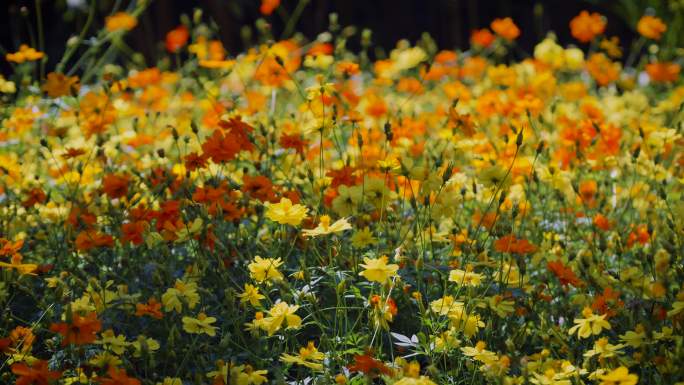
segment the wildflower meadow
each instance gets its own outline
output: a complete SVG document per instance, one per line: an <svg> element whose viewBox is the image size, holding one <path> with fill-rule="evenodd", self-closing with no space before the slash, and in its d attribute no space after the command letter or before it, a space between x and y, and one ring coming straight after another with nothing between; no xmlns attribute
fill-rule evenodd
<svg viewBox="0 0 684 385"><path fill-rule="evenodd" d="M93 18L65 44L53 67L36 34L15 47L2 47L6 70L0 78L0 385L153 385L370 384L403 385L480 384L595 385L684 384L684 86L680 73L684 55L676 35L684 31L682 9L660 14L650 9L639 15L634 44L624 45L604 32L612 20L594 11L566 16L571 40L561 42L551 30L529 53L516 49L516 39L532 28L505 17L472 32L467 48L439 47L428 34L416 41L400 40L383 58L374 51L373 31L341 24L333 12L325 31L311 39L295 32L279 39L267 26L278 11L296 17L297 9L284 10L279 0L262 0L251 48L228 54L209 15L199 10L182 17L161 43L162 59L145 65L122 59L128 33L146 12L150 1L124 1L104 19Z"/></svg>

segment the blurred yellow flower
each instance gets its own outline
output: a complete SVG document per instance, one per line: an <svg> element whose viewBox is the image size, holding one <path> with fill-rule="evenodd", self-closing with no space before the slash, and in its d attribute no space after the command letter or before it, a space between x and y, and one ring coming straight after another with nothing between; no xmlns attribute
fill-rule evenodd
<svg viewBox="0 0 684 385"><path fill-rule="evenodd" d="M182 318L183 328L187 333L194 334L206 334L212 337L216 335L216 331L217 327L211 325L218 320L214 317L209 317L204 313L200 313L196 318L186 316Z"/></svg>
<svg viewBox="0 0 684 385"><path fill-rule="evenodd" d="M363 276L370 281L385 283L387 280L396 275L399 267L397 264L388 264L388 256L383 256L379 258L372 258L364 257L364 264L359 265L365 270L359 273L359 275Z"/></svg>
<svg viewBox="0 0 684 385"><path fill-rule="evenodd" d="M283 197L278 204L274 204L268 203L267 206L266 217L275 222L282 224L287 224L295 226L299 225L307 216L308 209L304 206L299 204L293 204L291 200Z"/></svg>
<svg viewBox="0 0 684 385"><path fill-rule="evenodd" d="M255 256L253 262L248 265L248 270L249 268L251 278L260 283L268 280L273 281L279 281L283 279L283 274L278 269L283 263L280 258L273 259L271 258L263 258L259 256Z"/></svg>

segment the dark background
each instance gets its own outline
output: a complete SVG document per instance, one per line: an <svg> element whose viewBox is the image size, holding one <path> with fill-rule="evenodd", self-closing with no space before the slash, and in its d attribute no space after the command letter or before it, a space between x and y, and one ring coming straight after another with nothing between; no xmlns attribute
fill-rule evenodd
<svg viewBox="0 0 684 385"><path fill-rule="evenodd" d="M647 3L658 4L667 9L667 0L431 0L311 0L304 10L295 30L310 38L327 29L329 12L338 12L340 26L354 25L360 28L370 28L373 32L373 44L390 50L399 39L406 38L414 42L427 31L442 49L468 48L470 33L473 29L487 27L493 18L511 16L522 31L518 44L525 52L531 52L534 46L549 31L555 31L561 43L575 43L569 32L569 21L583 9L600 12L608 17L607 36L620 36L621 44L625 49L635 37L634 20L629 21L619 4L628 2L646 8ZM191 15L195 8L203 8L205 21L214 21L219 29L220 37L230 54L236 54L245 48L239 31L243 25L253 26L259 15L260 0L154 0L140 19L138 25L125 39L132 49L144 54L148 64L152 65L163 52L162 42L167 31L178 25L180 15L184 13ZM88 0L68 0L85 4L82 9L69 7L66 0L41 0L46 37L45 47L50 59L48 69L61 57L66 39L79 32L86 19ZM3 0L7 5L0 8L2 24L0 43L4 51L14 51L20 43L30 42L36 28L35 0ZM102 27L105 16L110 13L117 0L96 0L98 8L94 28ZM283 30L285 22L275 11L268 19L277 38ZM282 0L281 6L291 13L299 0ZM124 0L119 2L124 9L130 1ZM3 61L3 73L8 64Z"/></svg>

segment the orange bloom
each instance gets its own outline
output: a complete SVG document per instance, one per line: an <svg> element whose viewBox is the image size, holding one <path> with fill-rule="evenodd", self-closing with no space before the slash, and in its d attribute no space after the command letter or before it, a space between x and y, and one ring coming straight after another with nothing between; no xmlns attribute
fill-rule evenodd
<svg viewBox="0 0 684 385"><path fill-rule="evenodd" d="M250 198L259 200L263 202L271 202L276 200L273 184L266 176L258 176L252 177L246 174L243 178L243 184L241 191Z"/></svg>
<svg viewBox="0 0 684 385"><path fill-rule="evenodd" d="M24 44L21 44L18 52L6 54L6 60L12 62L20 64L26 61L35 61L44 58L44 53L36 50Z"/></svg>
<svg viewBox="0 0 684 385"><path fill-rule="evenodd" d="M105 18L105 28L110 32L114 32L123 30L126 31L133 29L137 24L137 19L133 16L125 12L119 12L115 14Z"/></svg>
<svg viewBox="0 0 684 385"><path fill-rule="evenodd" d="M580 183L579 188L579 194L581 199L584 204L589 204L593 203L597 190L598 186L596 180L587 180Z"/></svg>
<svg viewBox="0 0 684 385"><path fill-rule="evenodd" d="M667 29L667 27L660 18L648 15L643 15L637 24L637 31L643 36L650 39L656 40L660 40L661 36Z"/></svg>
<svg viewBox="0 0 684 385"><path fill-rule="evenodd" d="M494 246L496 251L507 253L519 254L521 255L534 253L538 248L525 239L520 239L516 238L512 233L508 235L504 236L494 242Z"/></svg>
<svg viewBox="0 0 684 385"><path fill-rule="evenodd" d="M598 13L589 13L588 11L584 10L570 21L570 27L572 36L581 42L586 43L592 40L597 36L604 33L606 27L606 23L603 17Z"/></svg>
<svg viewBox="0 0 684 385"><path fill-rule="evenodd" d="M101 385L139 385L142 383L137 379L127 376L125 369L118 369L114 366L110 366L107 373L108 377L98 377L97 382Z"/></svg>
<svg viewBox="0 0 684 385"><path fill-rule="evenodd" d="M592 310L596 311L599 314L603 315L605 314L607 318L614 317L617 313L615 309L623 308L624 302L620 298L620 291L615 291L610 287L606 287L601 295L598 295L594 300L591 306Z"/></svg>
<svg viewBox="0 0 684 385"><path fill-rule="evenodd" d="M186 26L181 25L167 33L166 38L165 45L168 52L173 53L178 52L187 42L189 38L189 32Z"/></svg>
<svg viewBox="0 0 684 385"><path fill-rule="evenodd" d="M361 372L367 375L372 377L376 377L382 374L387 375L391 375L391 369L384 364L383 362L372 357L370 353L367 353L363 355L354 355L354 364L349 365L347 368L351 371Z"/></svg>
<svg viewBox="0 0 684 385"><path fill-rule="evenodd" d="M603 215L599 213L594 216L593 221L594 225L598 228L605 231L609 230L611 226L609 220Z"/></svg>
<svg viewBox="0 0 684 385"><path fill-rule="evenodd" d="M130 181L130 177L126 175L109 174L104 177L102 185L103 192L111 198L114 199L124 197L128 194L128 186Z"/></svg>
<svg viewBox="0 0 684 385"><path fill-rule="evenodd" d="M302 154L304 153L304 147L308 145L308 141L304 139L299 135L291 135L283 134L280 138L279 142L282 147L285 148L295 149L297 153Z"/></svg>
<svg viewBox="0 0 684 385"><path fill-rule="evenodd" d="M16 363L11 366L11 370L17 377L15 385L48 385L53 381L59 379L61 376L61 372L49 370L47 361L43 360L37 360L30 366L24 363Z"/></svg>
<svg viewBox="0 0 684 385"><path fill-rule="evenodd" d="M70 95L77 92L79 88L79 78L76 76L70 77L60 73L51 72L47 75L47 79L42 88L43 91L47 92L48 96L52 98L56 98L61 96Z"/></svg>
<svg viewBox="0 0 684 385"><path fill-rule="evenodd" d="M97 338L96 333L101 330L101 322L97 318L97 314L94 312L89 312L86 316L82 316L77 313L73 314L73 318L71 324L62 322L63 323L54 323L50 326L50 330L63 336L62 347L70 344L81 345L93 343Z"/></svg>
<svg viewBox="0 0 684 385"><path fill-rule="evenodd" d="M680 65L672 62L656 62L647 64L645 68L650 78L653 82L660 83L668 83L677 81L681 69Z"/></svg>
<svg viewBox="0 0 684 385"><path fill-rule="evenodd" d="M101 247L110 247L114 245L113 237L109 235L100 233L96 230L92 229L88 229L80 232L77 236L75 240L75 245L78 251L86 251L94 248Z"/></svg>
<svg viewBox="0 0 684 385"><path fill-rule="evenodd" d="M502 19L498 18L493 21L490 26L493 31L498 35L509 41L515 40L520 34L520 29L518 28L510 17L507 17Z"/></svg>
<svg viewBox="0 0 684 385"><path fill-rule="evenodd" d="M575 287L579 287L585 285L576 275L573 270L568 267L562 263L559 259L558 261L551 261L547 262L547 268L558 278L560 282L563 286L567 286L569 284Z"/></svg>
<svg viewBox="0 0 684 385"><path fill-rule="evenodd" d="M39 203L43 203L47 200L47 196L42 189L38 188L34 188L27 193L27 197L22 204L23 207L28 208L33 206Z"/></svg>
<svg viewBox="0 0 684 385"><path fill-rule="evenodd" d="M275 9L280 5L280 0L262 0L261 6L260 7L260 11L262 14L267 16L272 14Z"/></svg>
<svg viewBox="0 0 684 385"><path fill-rule="evenodd" d="M122 235L121 239L123 243L130 242L136 245L141 245L144 241L144 234L147 229L149 225L146 221L136 221L123 224L121 228Z"/></svg>
<svg viewBox="0 0 684 385"><path fill-rule="evenodd" d="M599 86L605 86L612 82L616 81L619 78L621 67L620 63L612 62L604 53L594 53L586 63L587 69L589 73L594 79Z"/></svg>
<svg viewBox="0 0 684 385"><path fill-rule="evenodd" d="M185 162L185 166L188 171L193 171L198 169L202 169L206 167L208 158L206 156L197 154L193 152L194 153L190 153L184 157Z"/></svg>
<svg viewBox="0 0 684 385"><path fill-rule="evenodd" d="M483 47L489 47L493 43L495 39L495 35L487 28L481 29L472 31L470 40L472 45L477 45Z"/></svg>
<svg viewBox="0 0 684 385"><path fill-rule="evenodd" d="M142 303L136 303L136 311L135 316L141 317L147 315L154 318L158 319L162 319L163 315L161 311L161 303L156 300L158 299L151 297L146 304Z"/></svg>

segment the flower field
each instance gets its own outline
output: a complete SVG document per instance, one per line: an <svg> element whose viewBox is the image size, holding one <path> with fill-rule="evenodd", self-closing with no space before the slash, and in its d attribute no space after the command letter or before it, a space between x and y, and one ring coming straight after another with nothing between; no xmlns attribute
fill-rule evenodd
<svg viewBox="0 0 684 385"><path fill-rule="evenodd" d="M208 16L197 10L166 35L163 60L143 66L119 60L116 54L146 8L143 2L101 20L102 29L85 29L67 42L55 68L46 68L47 56L38 46L27 43L3 55L11 71L0 78L0 383L22 385L78 384L129 385L391 384L398 385L471 384L684 384L684 138L684 85L680 78L681 49L664 44L665 15L645 14L635 26L639 39L629 48L604 33L611 20L591 11L567 17L573 41L562 45L551 32L527 55L516 50L516 40L526 30L510 18L494 19L488 27L473 31L469 50L441 50L427 34L417 42L400 41L386 57L375 57L372 32L341 25L333 13L328 30L311 41L298 34L283 40L274 38L261 18L258 43L244 52L227 54ZM261 2L264 18L278 10L279 0Z"/></svg>

